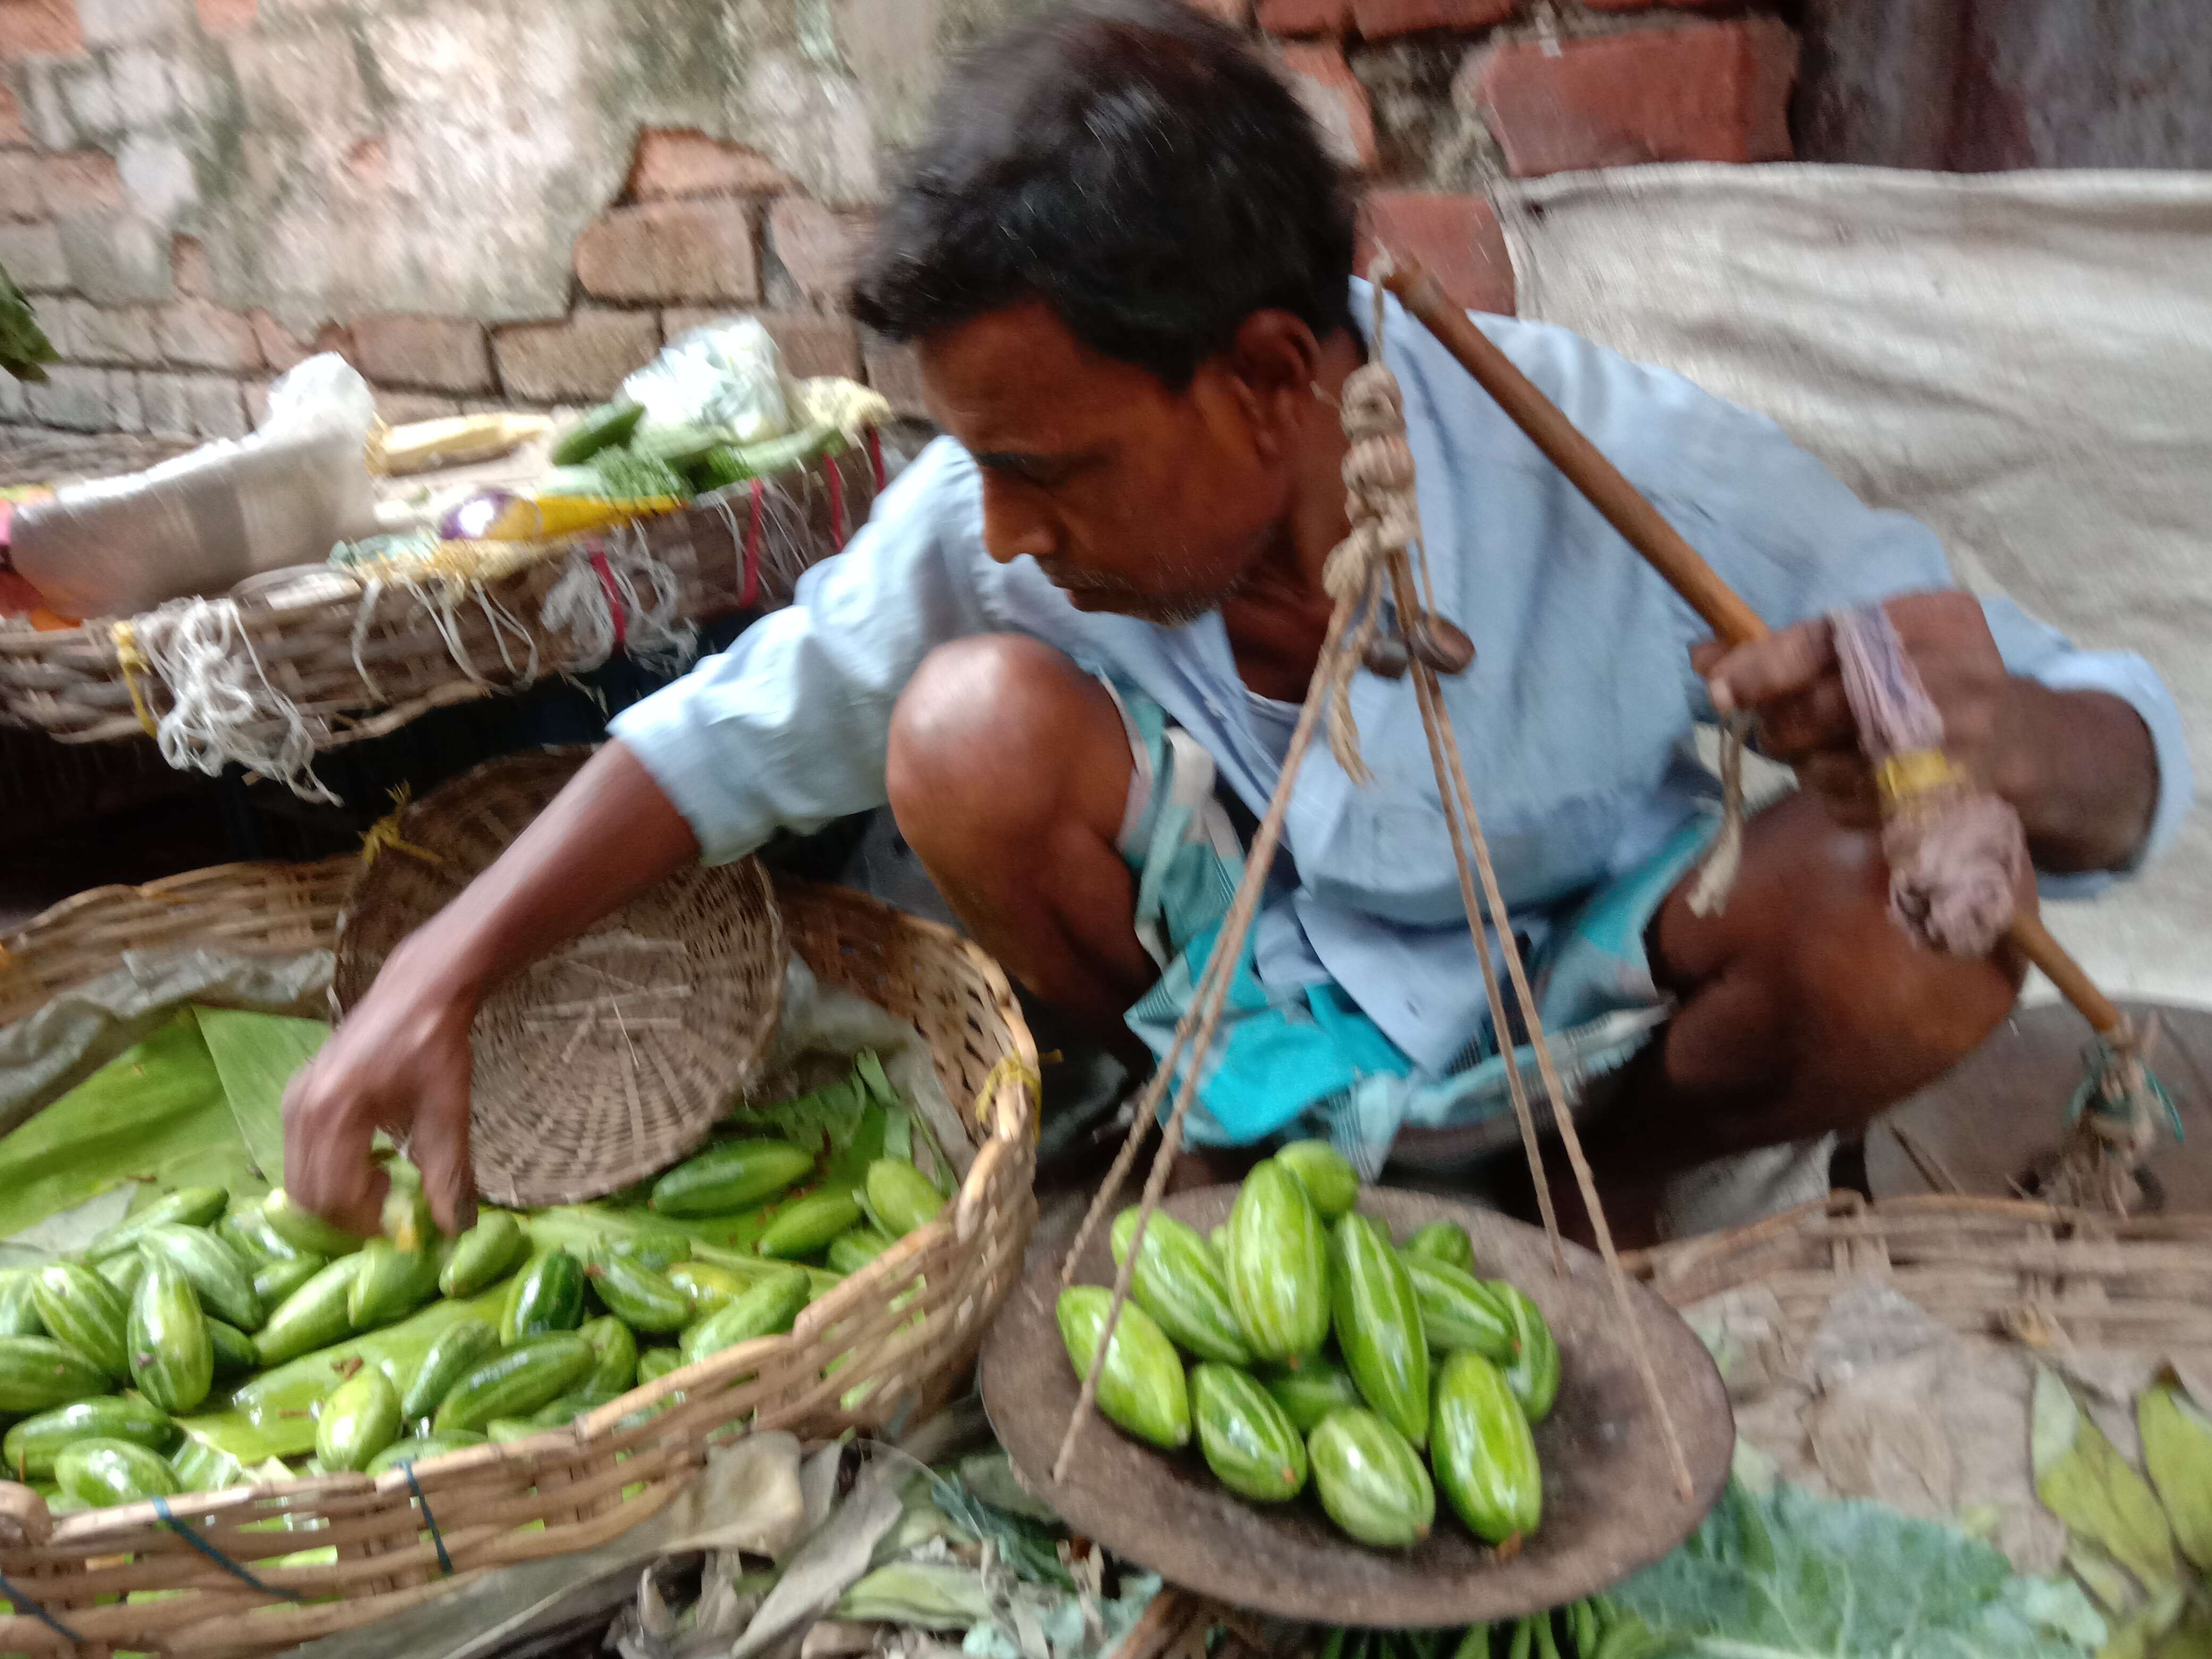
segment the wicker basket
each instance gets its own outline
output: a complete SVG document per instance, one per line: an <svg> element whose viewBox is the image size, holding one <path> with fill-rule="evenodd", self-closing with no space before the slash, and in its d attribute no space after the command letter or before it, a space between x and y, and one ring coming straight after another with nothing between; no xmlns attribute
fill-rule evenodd
<svg viewBox="0 0 2212 1659"><path fill-rule="evenodd" d="M144 1504L54 1518L29 1488L0 1482L0 1571L15 1591L17 1612L0 1618L0 1653L94 1656L116 1648L194 1655L257 1654L364 1624L451 1590L485 1568L593 1547L661 1509L702 1465L708 1443L757 1426L827 1435L849 1426L876 1428L939 1402L970 1362L982 1331L1018 1275L1033 1219L1034 1046L999 969L953 933L842 889L778 884L788 941L819 977L875 1001L923 1032L950 1098L975 1103L978 1153L957 1196L941 1214L807 1309L791 1334L746 1344L672 1374L569 1426L512 1444L476 1447L414 1466L413 1474L336 1475L167 1500L168 1521ZM236 865L139 889L106 889L78 896L6 940L13 963L0 976L0 1008L21 1008L115 966L118 951L203 944L217 933L231 948L276 955L332 945L336 915L357 862L348 859L306 868ZM315 1545L337 1547L335 1565L265 1569L260 1563ZM94 1605L131 1590L171 1593L150 1602ZM282 1516L294 1518L290 1532L243 1529ZM452 1573L426 1530L425 1509L434 1516ZM659 1416L620 1426L643 1406L667 1403ZM25 1610L30 1596L74 1639Z"/></svg>
<svg viewBox="0 0 2212 1659"><path fill-rule="evenodd" d="M1803 1206L1729 1232L1683 1241L1631 1258L1630 1266L1677 1308L1753 1283L1774 1291L1790 1335L1802 1338L1818 1324L1835 1293L1850 1281L1875 1277L1890 1285L1935 1319L1964 1334L2008 1335L2033 1346L2153 1347L2212 1343L2212 1214L2116 1217L2014 1200L1942 1195L1870 1202L1856 1194L1838 1191L1823 1202Z"/></svg>
<svg viewBox="0 0 2212 1659"><path fill-rule="evenodd" d="M427 712L594 665L583 639L544 618L546 600L580 555L569 544L551 544L505 574L459 594L384 587L373 596L361 576L332 568L287 597L260 585L244 597L210 604L235 606L232 650L251 659L254 690L290 704L319 750L390 732ZM679 619L703 623L750 607L784 605L802 570L835 552L870 513L882 473L873 433L860 445L666 516L637 522L647 552L674 580ZM64 743L137 738L173 707L170 687L144 667L126 674L114 623L102 619L52 633L0 621L0 721L33 727ZM258 751L275 752L290 723L273 717L243 723L237 736ZM131 623L132 640L172 625L167 608Z"/></svg>
<svg viewBox="0 0 2212 1659"><path fill-rule="evenodd" d="M532 966L486 1000L473 1024L471 1146L478 1188L496 1203L527 1207L589 1200L622 1188L665 1167L705 1140L763 1054L777 1026L787 949L766 873L757 859L685 870ZM575 774L588 750L562 749L506 757L469 771L396 815L393 848L365 870L340 919L332 992L341 1012L364 997L389 953L494 861Z"/></svg>

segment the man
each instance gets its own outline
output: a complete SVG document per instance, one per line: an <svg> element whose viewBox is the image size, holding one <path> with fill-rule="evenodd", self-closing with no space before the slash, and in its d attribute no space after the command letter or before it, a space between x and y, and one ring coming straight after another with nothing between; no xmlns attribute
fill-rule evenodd
<svg viewBox="0 0 2212 1659"><path fill-rule="evenodd" d="M381 1188L366 1151L376 1127L408 1132L441 1223L467 1212L468 1027L485 990L693 859L734 859L769 837L884 804L969 933L1040 998L1080 1019L1164 1041L1212 944L1246 829L1270 797L1329 615L1322 564L1346 529L1336 393L1370 345L1344 182L1293 97L1229 32L1172 0L1060 9L1001 38L957 78L855 283L860 320L916 348L940 440L885 494L866 530L724 654L617 720L615 738L496 865L401 950L288 1099L288 1181L304 1202L356 1228L374 1226ZM2015 610L1951 592L1940 547L1919 525L1865 507L1769 423L1553 328L1492 318L1482 324L1768 619L1801 626L1727 653L1439 349L1394 310L1383 355L1402 381L1439 611L1474 638L1477 659L1446 691L1519 936L1540 958L1546 1018L1598 1068L1629 1057L1591 1139L1622 1232L1650 1237L1668 1181L1723 1155L1856 1127L1972 1051L2014 1001L2019 965L1919 951L1887 917L1867 775L1821 616L1881 599L1945 720L1949 755L2019 809L2039 870L2076 887L2134 866L2172 834L2191 792L2172 702L2139 660L2082 653ZM1298 775L1284 851L1202 1101L1201 1138L1242 1144L1318 1126L1374 1163L1405 1126L1449 1137L1501 1110L1497 1055L1411 684L1362 673L1352 695L1372 783L1356 788L1320 745ZM1686 896L1712 822L1689 739L1714 704L1756 713L1765 751L1795 766L1804 789L1753 822L1731 902L1700 919Z"/></svg>

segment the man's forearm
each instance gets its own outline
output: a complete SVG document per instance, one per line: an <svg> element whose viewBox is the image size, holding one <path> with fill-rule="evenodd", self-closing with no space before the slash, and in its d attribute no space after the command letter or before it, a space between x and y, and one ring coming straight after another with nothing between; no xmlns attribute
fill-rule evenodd
<svg viewBox="0 0 2212 1659"><path fill-rule="evenodd" d="M489 989L699 858L699 843L686 822L632 752L617 740L602 748L505 853L442 911L401 945L392 964L443 995L474 1003Z"/></svg>
<svg viewBox="0 0 2212 1659"><path fill-rule="evenodd" d="M2123 865L2141 848L2156 807L2160 778L2156 750L2147 725L2133 708L2118 697L2101 691L2060 691L2018 678L2012 682L2011 775L1997 780L1999 790L2019 810L2037 867L2056 873L2103 870Z"/></svg>

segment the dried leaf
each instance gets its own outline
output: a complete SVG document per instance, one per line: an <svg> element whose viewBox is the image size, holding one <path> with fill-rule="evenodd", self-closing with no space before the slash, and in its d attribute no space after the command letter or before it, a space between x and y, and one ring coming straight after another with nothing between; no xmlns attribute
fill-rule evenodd
<svg viewBox="0 0 2212 1659"><path fill-rule="evenodd" d="M2111 1443L2082 1411L2065 1382L2052 1370L2039 1367L2031 1420L2031 1447L2039 1497L2073 1531L2106 1551L2152 1590L2174 1583L2179 1568L2165 1511L2148 1481L2121 1458Z"/></svg>
<svg viewBox="0 0 2212 1659"><path fill-rule="evenodd" d="M2201 1570L2212 1573L2212 1420L2169 1382L2146 1390L2137 1402L2139 1432L2142 1442L2146 1470L2163 1504L2181 1552Z"/></svg>
<svg viewBox="0 0 2212 1659"><path fill-rule="evenodd" d="M2185 1595L2178 1585L2169 1585L2155 1593L2136 1615L2119 1626L2098 1653L2097 1659L2149 1659L2166 1637L2176 1626L2185 1607Z"/></svg>

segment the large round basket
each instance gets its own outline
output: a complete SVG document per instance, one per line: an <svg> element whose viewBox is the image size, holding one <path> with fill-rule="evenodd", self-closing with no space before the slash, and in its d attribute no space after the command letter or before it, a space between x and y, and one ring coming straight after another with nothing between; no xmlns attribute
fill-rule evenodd
<svg viewBox="0 0 2212 1659"><path fill-rule="evenodd" d="M472 1025L471 1152L479 1189L498 1204L535 1206L598 1198L651 1175L702 1143L756 1066L776 1028L786 956L782 927L763 867L751 859L686 870L545 957L489 996ZM569 749L504 757L470 771L396 814L385 852L362 874L341 918L332 993L341 1012L358 1005L392 951L491 864L574 774L586 751Z"/></svg>
<svg viewBox="0 0 2212 1659"><path fill-rule="evenodd" d="M941 1402L965 1375L984 1329L1018 1274L1033 1220L1034 1045L997 966L953 933L841 889L780 882L775 890L789 945L820 978L872 1000L923 1033L949 1098L973 1103L974 1163L945 1211L808 1308L790 1334L741 1345L639 1389L571 1425L522 1441L468 1449L379 1477L344 1474L168 1499L167 1517L143 1504L56 1517L30 1488L0 1481L0 1569L17 1598L0 1619L0 1653L100 1656L115 1649L210 1656L262 1653L362 1625L463 1586L486 1568L595 1547L660 1510L693 1479L713 1442L758 1427L826 1436L849 1427L878 1431ZM228 949L281 957L333 946L337 915L360 865L350 858L309 866L234 865L138 888L81 894L3 940L0 1020L9 1020L119 964L219 940ZM311 1539L337 1552L330 1565L273 1566ZM434 1513L450 1572L426 1528L425 1509Z"/></svg>

